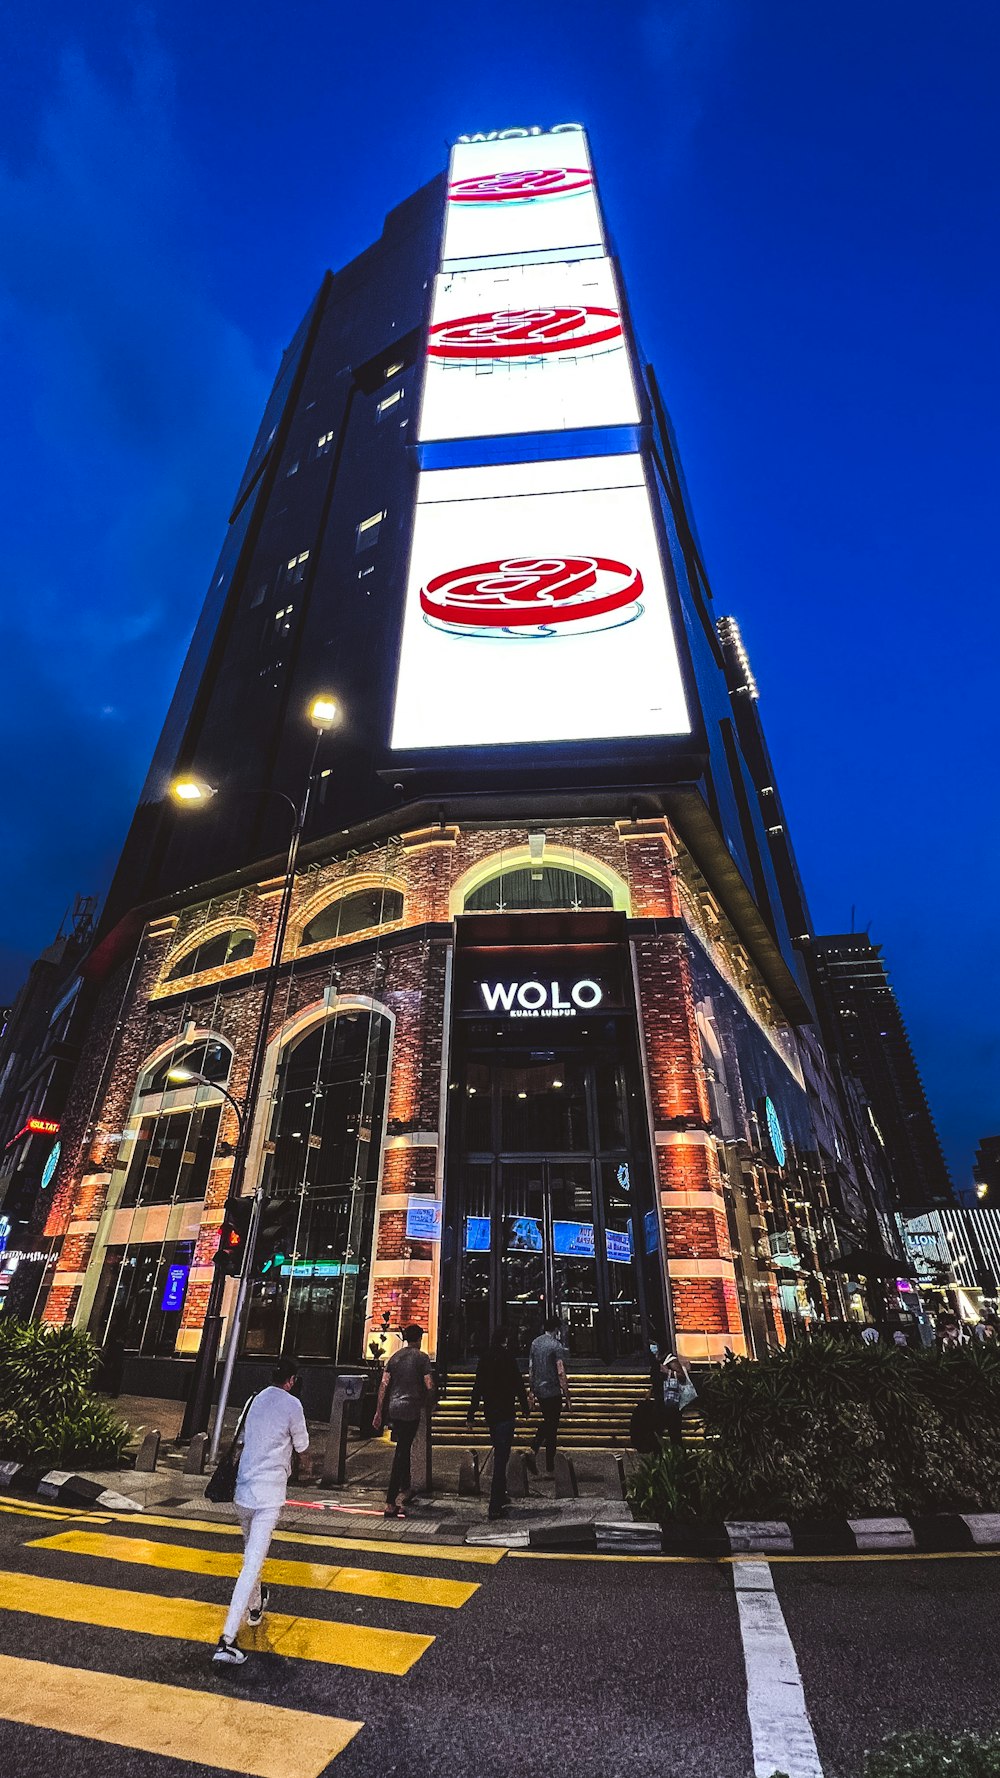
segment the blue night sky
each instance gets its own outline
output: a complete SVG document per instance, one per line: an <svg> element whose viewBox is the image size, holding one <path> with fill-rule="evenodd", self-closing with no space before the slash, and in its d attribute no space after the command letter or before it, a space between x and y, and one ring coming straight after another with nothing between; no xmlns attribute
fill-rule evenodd
<svg viewBox="0 0 1000 1778"><path fill-rule="evenodd" d="M997 752L996 500L1000 10L983 0L839 0L659 0L426 7L173 1L161 11L94 0L85 8L51 0L26 30L18 8L0 24L6 92L0 115L0 334L7 414L0 471L4 549L3 639L0 996L11 993L76 892L104 891L168 702L277 360L326 268L346 261L379 233L383 212L444 166L447 142L462 131L579 119L587 125L636 320L674 418L718 610L738 615L762 693L761 708L818 929L868 925L884 947L957 1183L967 1185L977 1138L1000 1127Z"/></svg>

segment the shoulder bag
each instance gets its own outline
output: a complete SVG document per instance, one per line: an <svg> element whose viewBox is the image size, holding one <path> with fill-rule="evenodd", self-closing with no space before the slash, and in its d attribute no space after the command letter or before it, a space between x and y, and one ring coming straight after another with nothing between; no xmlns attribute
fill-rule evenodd
<svg viewBox="0 0 1000 1778"><path fill-rule="evenodd" d="M232 1438L205 1487L205 1498L216 1504L233 1502L234 1498L239 1462L242 1451L242 1433L249 1410L255 1397L251 1395L245 1403Z"/></svg>

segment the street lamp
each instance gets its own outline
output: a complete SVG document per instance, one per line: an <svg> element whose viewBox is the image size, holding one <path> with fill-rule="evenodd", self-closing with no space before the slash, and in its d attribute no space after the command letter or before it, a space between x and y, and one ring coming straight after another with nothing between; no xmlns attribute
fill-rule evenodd
<svg viewBox="0 0 1000 1778"><path fill-rule="evenodd" d="M274 791L294 812L270 961L265 972L256 1032L241 1111L226 1089L218 1089L237 1111L239 1133L224 1213L241 1197L267 1051L270 1021L292 900L298 852L309 809L314 784L320 775L315 769L323 736L340 720L341 708L335 697L325 694L314 697L307 711L316 736L302 795L297 804L283 792ZM207 1429L211 1413L211 1397L222 1327L221 1304L226 1281L219 1266L215 1268L180 1436L183 1441ZM255 1192L215 1422L210 1454L213 1458L218 1450L254 1253L262 1194L259 1188ZM181 807L188 809L203 807L217 793L215 788L191 772L175 780L170 792ZM175 1079L187 1070L170 1070Z"/></svg>

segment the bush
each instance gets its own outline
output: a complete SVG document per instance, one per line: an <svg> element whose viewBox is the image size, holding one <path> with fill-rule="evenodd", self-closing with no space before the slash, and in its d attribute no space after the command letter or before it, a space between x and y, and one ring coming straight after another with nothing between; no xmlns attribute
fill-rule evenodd
<svg viewBox="0 0 1000 1778"><path fill-rule="evenodd" d="M704 1448L685 1450L684 1460L656 1452L639 1463L628 1497L641 1515L668 1519L765 1517L800 1518L995 1509L1000 1501L1000 1352L991 1347L919 1352L864 1346L816 1336L788 1350L757 1361L734 1358L704 1378L699 1399L707 1436Z"/></svg>
<svg viewBox="0 0 1000 1778"><path fill-rule="evenodd" d="M92 1338L81 1329L0 1319L0 1455L20 1461L59 1466L86 1463L93 1467L117 1463L129 1435L127 1425L91 1390L99 1355Z"/></svg>

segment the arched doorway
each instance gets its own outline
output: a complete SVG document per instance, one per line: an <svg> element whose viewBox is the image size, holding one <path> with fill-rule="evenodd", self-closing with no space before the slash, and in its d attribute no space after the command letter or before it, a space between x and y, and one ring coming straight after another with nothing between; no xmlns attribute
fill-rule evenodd
<svg viewBox="0 0 1000 1778"><path fill-rule="evenodd" d="M273 1112L265 1148L263 1183L266 1196L289 1204L293 1250L269 1276L252 1287L243 1348L246 1356L270 1356L282 1351L342 1363L363 1360L364 1326L371 1268L374 1215L382 1150L390 1035L390 1017L376 1009L347 1005L314 1024L288 1044L279 1061Z"/></svg>

